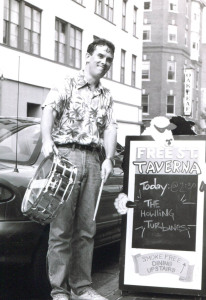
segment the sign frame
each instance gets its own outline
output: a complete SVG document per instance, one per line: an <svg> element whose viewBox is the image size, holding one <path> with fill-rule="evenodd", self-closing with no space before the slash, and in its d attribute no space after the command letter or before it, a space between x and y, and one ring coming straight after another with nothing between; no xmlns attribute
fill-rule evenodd
<svg viewBox="0 0 206 300"><path fill-rule="evenodd" d="M204 173L198 178L197 192L197 196L200 195L200 180L202 185L201 196L203 198L202 223L202 235L200 240L196 239L196 243L201 250L202 256L200 266L201 270L200 287L196 288L186 288L179 286L164 286L152 284L155 274L147 276L141 276L140 284L138 281L138 276L136 282L128 282L128 273L127 268L132 267L127 265L127 256L132 254L128 250L128 242L130 251L133 247L128 234L131 230L128 225L130 217L128 213L122 216L121 242L120 249L120 265L119 286L120 290L124 293L132 292L138 294L146 293L161 294L167 294L191 296L206 296L206 205L204 205L206 198L205 192L206 190L204 183L204 178L206 184L206 176L202 177L206 171L206 136L201 135L193 136L187 135L189 136L174 136L174 145L178 145L178 143L184 143L192 145L204 144L204 149L200 150L202 154L201 159L201 167ZM123 192L129 196L130 191L129 176L131 176L131 152L134 147L136 152L137 146L133 146L132 141L136 145L142 145L146 142L158 148L158 146L150 136L127 136L126 139L125 152ZM166 252L161 249L154 248L154 251L151 248L149 253L153 252L157 250L159 254ZM130 214L133 214L134 208L129 208ZM148 284L144 285L142 277L146 282L146 279ZM130 201L134 201L134 199L129 199ZM176 252L172 250L169 252ZM144 249L147 254L146 248ZM164 276L168 276L165 273Z"/></svg>

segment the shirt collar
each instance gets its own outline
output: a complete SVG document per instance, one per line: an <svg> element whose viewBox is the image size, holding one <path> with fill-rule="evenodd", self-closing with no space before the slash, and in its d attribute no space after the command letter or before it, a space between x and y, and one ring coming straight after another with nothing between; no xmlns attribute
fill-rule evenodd
<svg viewBox="0 0 206 300"><path fill-rule="evenodd" d="M77 88L79 89L85 87L87 84L89 87L89 84L85 77L84 70L81 70L78 75L77 78ZM96 91L100 93L103 93L104 90L102 85L100 81L99 81L98 85L95 90Z"/></svg>

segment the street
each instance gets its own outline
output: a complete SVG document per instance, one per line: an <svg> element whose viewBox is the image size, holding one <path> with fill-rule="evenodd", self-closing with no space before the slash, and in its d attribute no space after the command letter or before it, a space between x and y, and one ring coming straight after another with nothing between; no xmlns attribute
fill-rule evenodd
<svg viewBox="0 0 206 300"><path fill-rule="evenodd" d="M93 276L93 286L97 291L103 295L113 295L113 292L118 289L119 259L119 243L115 244L106 246L105 247L94 250L93 270L92 268ZM13 266L9 267L1 267L0 272L0 300L48 300L50 299L49 295L45 298L40 295L38 295L38 291L32 291L29 282L29 269L22 266L16 267Z"/></svg>
<svg viewBox="0 0 206 300"><path fill-rule="evenodd" d="M95 248L94 255L92 273L93 282L92 284L93 288L97 290L101 294L111 300L172 300L204 300L200 297L169 295L170 296L162 295L150 295L146 293L142 294L133 294L131 293L127 294L123 293L118 289L119 273L119 261L120 247L119 242L115 244L106 246L102 248L96 249ZM50 296L44 297L38 294L38 291L32 291L31 287L29 283L29 270L24 267L13 267L15 266L7 268L1 268L0 273L0 300L50 300Z"/></svg>

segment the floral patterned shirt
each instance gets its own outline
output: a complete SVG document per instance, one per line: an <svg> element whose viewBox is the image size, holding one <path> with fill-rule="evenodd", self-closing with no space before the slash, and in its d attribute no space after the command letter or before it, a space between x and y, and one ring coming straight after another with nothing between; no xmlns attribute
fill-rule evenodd
<svg viewBox="0 0 206 300"><path fill-rule="evenodd" d="M102 144L104 130L109 127L117 128L117 125L113 115L113 100L109 90L102 86L100 82L95 90L91 92L89 85L84 76L84 71L80 71L77 77L66 77L62 83L56 87L51 89L42 107L49 105L57 112L57 118L56 118L52 134L55 144L76 143L86 145L93 144L97 146Z"/></svg>

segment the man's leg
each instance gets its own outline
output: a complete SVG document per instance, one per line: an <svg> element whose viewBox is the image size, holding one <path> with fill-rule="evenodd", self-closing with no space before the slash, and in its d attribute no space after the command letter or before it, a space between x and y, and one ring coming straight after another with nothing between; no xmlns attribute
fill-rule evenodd
<svg viewBox="0 0 206 300"><path fill-rule="evenodd" d="M91 284L91 272L93 253L93 248L94 242L93 238L95 234L96 230L96 224L93 220L94 213L96 201L98 196L101 181L100 170L100 165L97 151L96 152L85 151L85 170L83 179L81 185L81 193L79 197L76 209L76 213L74 222L74 226L72 242L72 256L70 266L69 282L72 289L77 294L81 292L88 286Z"/></svg>
<svg viewBox="0 0 206 300"><path fill-rule="evenodd" d="M76 164L78 169L76 181L72 192L69 198L56 217L50 225L49 245L47 257L48 261L48 273L52 289L51 294L53 298L56 294L69 295L68 276L69 278L69 263L71 255L71 243L73 228L73 222L75 214L76 203L80 190L80 183L82 175L82 165L81 152L75 153L77 152L67 148L61 149L60 150L60 154L64 155L72 163Z"/></svg>

